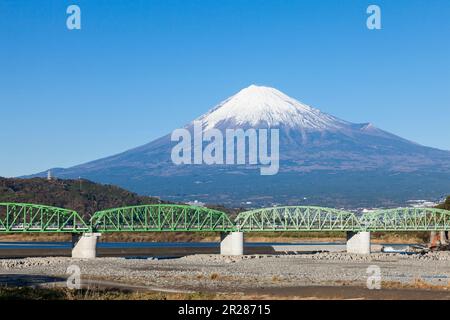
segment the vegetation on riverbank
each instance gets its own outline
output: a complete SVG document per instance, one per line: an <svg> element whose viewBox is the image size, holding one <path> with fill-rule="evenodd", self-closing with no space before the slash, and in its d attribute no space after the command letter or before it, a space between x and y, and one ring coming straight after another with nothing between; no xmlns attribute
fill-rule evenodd
<svg viewBox="0 0 450 320"><path fill-rule="evenodd" d="M138 233L126 232L128 233L107 233L102 235L98 240L102 242L217 242L221 239L219 233L207 232L193 232L189 233L177 232L170 233L166 232ZM338 242L342 242L346 240L346 232L250 232L245 234L245 242L312 242L317 241ZM372 234L372 241L376 243L426 243L429 239L429 232L378 232ZM39 234L35 233L33 234L14 234L0 235L0 242L16 241L35 242L71 242L71 234L57 234L47 233Z"/></svg>
<svg viewBox="0 0 450 320"><path fill-rule="evenodd" d="M408 283L403 283L395 281L382 281L381 286L383 290L368 290L364 287L355 286L350 282L345 281L337 282L337 287L316 287L311 292L311 287L305 287L305 290L298 288L298 292L282 294L276 293L269 294L247 293L209 293L205 292L179 293L154 292L150 291L140 292L128 290L108 289L85 289L73 290L66 288L0 287L0 301L23 300L156 300L237 300L294 299L347 299L351 298L368 299L447 299L450 287L450 283L446 282L439 284L433 284L421 278L417 278ZM339 292L333 289L339 287Z"/></svg>
<svg viewBox="0 0 450 320"><path fill-rule="evenodd" d="M448 196L445 201L437 206L436 208L448 210L450 210L450 196Z"/></svg>
<svg viewBox="0 0 450 320"><path fill-rule="evenodd" d="M66 288L43 288L21 287L0 287L0 300L205 300L218 298L218 295L205 293L171 293L149 292L137 292L126 290L93 290L85 289L73 290Z"/></svg>

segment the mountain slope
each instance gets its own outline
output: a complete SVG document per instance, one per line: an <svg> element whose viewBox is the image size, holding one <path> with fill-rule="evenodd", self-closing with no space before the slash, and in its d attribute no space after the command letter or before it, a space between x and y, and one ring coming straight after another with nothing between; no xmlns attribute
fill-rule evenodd
<svg viewBox="0 0 450 320"><path fill-rule="evenodd" d="M48 205L75 210L81 214L88 217L92 215L96 211L130 205L137 205L162 203L159 199L148 197L140 196L136 194L115 186L97 184L87 180L58 180L60 179L49 180L40 178L26 179L0 178L0 202L18 202Z"/></svg>
<svg viewBox="0 0 450 320"><path fill-rule="evenodd" d="M450 152L422 146L377 128L370 123L354 124L324 113L289 97L276 89L251 85L219 104L207 113L185 126L192 133L194 121L201 121L204 132L213 129L224 130L238 128L279 129L280 141L280 167L278 176L260 177L258 166L242 165L174 165L171 160L171 151L176 143L171 141L170 134L137 148L109 157L66 169L52 169L54 175L65 178L82 177L105 183L114 183L140 193L157 195L176 200L187 200L198 199L203 201L236 204L249 201L263 205L281 202L297 202L306 197L312 185L318 185L312 189L322 194L315 204L321 203L333 195L334 199L344 199L365 187L359 185L372 186L366 195L374 198L374 205L390 198L382 186L388 183L393 184L396 180L389 177L401 174L402 184L397 187L391 197L398 200L413 197L441 195L450 189L450 185L445 177L450 171ZM347 189L337 185L330 189L329 175L334 175L347 184ZM270 188L263 188L269 182ZM356 201L351 201L351 205L356 205Z"/></svg>

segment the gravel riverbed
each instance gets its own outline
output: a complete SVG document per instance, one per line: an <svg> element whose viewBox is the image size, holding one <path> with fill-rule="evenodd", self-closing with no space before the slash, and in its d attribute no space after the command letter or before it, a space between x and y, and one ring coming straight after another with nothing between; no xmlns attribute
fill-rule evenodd
<svg viewBox="0 0 450 320"><path fill-rule="evenodd" d="M425 254L406 255L395 253L375 253L366 256L343 253L327 253L288 255L249 255L237 257L214 255L195 255L172 259L146 259L100 258L89 260L76 259L61 257L15 259L0 259L0 274L4 283L14 275L34 275L58 277L62 283L69 275L66 269L74 264L80 268L82 282L87 279L94 279L153 288L213 292L241 292L263 288L282 288L308 286L366 286L369 266L379 267L382 282L398 282L408 284L420 279L434 285L447 286L450 278L450 252L430 252Z"/></svg>

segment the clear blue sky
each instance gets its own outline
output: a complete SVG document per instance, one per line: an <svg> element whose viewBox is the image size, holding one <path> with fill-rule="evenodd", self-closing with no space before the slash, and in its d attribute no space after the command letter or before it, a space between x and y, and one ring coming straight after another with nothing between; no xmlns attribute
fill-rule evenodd
<svg viewBox="0 0 450 320"><path fill-rule="evenodd" d="M252 1L210 0L80 1L44 0L40 1L0 0L0 176L14 176L33 173L52 167L66 167L117 153L148 142L185 124L244 87L253 84L272 86L299 100L343 119L354 122L371 122L381 128L422 144L450 150L450 0L397 0L393 1L323 0L256 0ZM369 4L378 4L382 10L382 31L371 31L366 28L366 9ZM69 31L66 27L66 7L71 4L80 5L82 12L82 30Z"/></svg>

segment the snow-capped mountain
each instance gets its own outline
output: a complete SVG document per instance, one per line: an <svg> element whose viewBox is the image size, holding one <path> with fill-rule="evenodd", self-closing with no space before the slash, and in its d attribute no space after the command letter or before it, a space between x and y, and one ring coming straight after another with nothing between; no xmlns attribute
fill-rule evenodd
<svg viewBox="0 0 450 320"><path fill-rule="evenodd" d="M379 205L380 201L394 204L414 198L438 197L450 191L450 152L422 146L377 128L370 123L356 124L339 119L300 102L273 88L251 85L222 102L208 112L186 125L185 129L192 130L194 121L201 121L204 131L212 130L260 128L279 129L280 151L280 165L279 174L269 177L260 177L257 165L175 165L171 160L171 151L175 144L169 134L140 147L109 157L66 169L51 169L54 175L61 178L85 178L98 182L116 184L143 194L159 195L163 198L181 201L195 200L236 205L243 203L263 205L280 203L295 204L304 201L314 204L340 205ZM37 175L45 176L45 172Z"/></svg>
<svg viewBox="0 0 450 320"><path fill-rule="evenodd" d="M349 125L349 123L322 112L298 101L273 88L251 85L224 101L207 113L195 120L206 124L205 129L218 128L229 128L231 124L237 127L274 127L285 126L293 129L306 130L336 130Z"/></svg>

